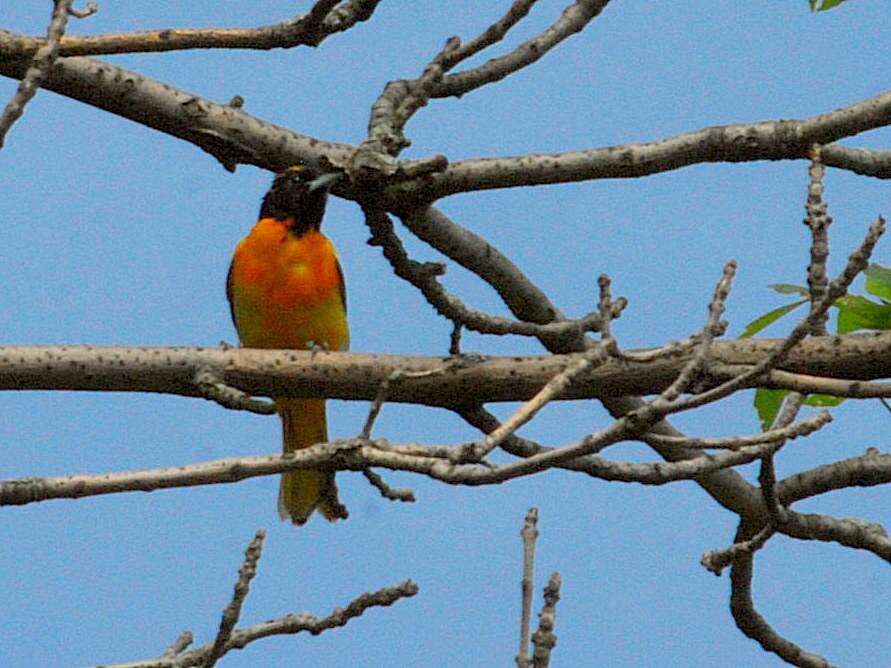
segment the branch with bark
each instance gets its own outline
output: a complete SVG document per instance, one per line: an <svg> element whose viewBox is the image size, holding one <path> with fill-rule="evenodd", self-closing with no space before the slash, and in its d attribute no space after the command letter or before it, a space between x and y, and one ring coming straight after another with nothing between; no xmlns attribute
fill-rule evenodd
<svg viewBox="0 0 891 668"><path fill-rule="evenodd" d="M241 614L242 606L249 592L249 585L256 572L266 534L265 530L260 529L247 548L232 599L224 610L219 632L214 641L190 651L186 651L193 641L192 632L186 631L158 658L109 665L104 668L187 668L193 666L211 668L230 651L244 649L249 645L264 638L306 632L316 635L345 625L374 607L388 607L403 599L412 597L418 593L418 586L410 580L372 592L366 592L356 597L344 607L337 608L327 616L319 618L307 613L291 614L251 626L236 628Z"/></svg>
<svg viewBox="0 0 891 668"><path fill-rule="evenodd" d="M810 435L830 422L829 413L798 419L807 392L854 398L891 397L891 359L891 334L828 336L827 311L865 268L885 225L879 217L835 281L827 277L830 225L823 184L826 165L880 178L891 178L891 151L851 148L833 143L891 124L891 92L803 119L749 122L697 129L661 139L548 154L483 157L452 161L436 153L420 160L401 160L407 124L429 101L474 92L532 65L601 16L608 0L576 0L546 29L512 49L477 66L455 71L464 61L496 45L530 13L537 0L514 0L498 20L467 42L452 36L417 76L387 83L370 110L367 135L359 145L329 142L268 123L245 112L240 101L219 104L86 55L215 48L266 49L313 46L372 17L380 0L316 0L307 12L275 24L251 28L172 29L76 37L63 36L68 15L87 15L71 8L71 1L57 0L45 40L0 30L0 74L23 81L0 119L0 142L40 86L184 140L213 155L229 171L244 163L276 171L302 161L345 173L333 193L361 204L372 239L394 271L454 325L448 357L232 349L0 346L0 390L34 389L149 392L206 398L229 408L269 415L275 405L256 397L314 397L372 401L368 416L357 437L318 444L295 453L236 458L150 470L0 481L0 505L229 482L301 469L356 470L388 500L413 501L411 490L391 488L375 469L411 472L453 485L492 485L558 468L605 480L655 485L693 479L718 503L739 515L739 528L731 546L705 554L702 564L717 574L731 566L731 610L741 631L787 662L802 666L829 666L828 662L780 636L757 611L750 592L756 554L774 535L831 542L891 560L891 542L880 524L793 511L793 503L831 490L891 483L891 456L874 452L777 479L775 459L789 441ZM650 175L696 164L807 159L811 161L805 220L810 232L809 313L784 339L718 341L728 327L722 318L737 263L727 262L709 301L704 325L686 339L648 350L622 350L609 327L627 304L612 297L609 277L601 277L598 309L571 320L507 256L432 205L443 197L482 190ZM371 606L388 605L418 591L411 581L362 596L325 618L293 615L248 628L236 628L260 554L262 531L248 549L233 596L214 642L187 653L192 637L184 633L161 657L129 666L213 665L229 651L271 634L316 632L342 625ZM761 434L717 437L683 435L666 420L672 415L709 405L752 387L791 390L771 427ZM480 439L458 444L397 443L370 435L385 401L447 408L481 431ZM555 448L523 437L517 433L553 401L600 399L613 421ZM412 260L395 231L391 213L418 239L491 285L514 317L495 316L472 308L440 282L446 264ZM560 583L556 573L547 586L532 660L528 657L534 517L527 517L519 666L546 666L554 643L553 624ZM552 355L500 357L458 354L464 329L488 335L535 337ZM628 442L645 442L667 461L658 463L609 460L600 453ZM508 420L499 421L483 405L501 401L524 401ZM732 467L760 461L758 486L746 482ZM497 450L513 457L503 464L490 461Z"/></svg>

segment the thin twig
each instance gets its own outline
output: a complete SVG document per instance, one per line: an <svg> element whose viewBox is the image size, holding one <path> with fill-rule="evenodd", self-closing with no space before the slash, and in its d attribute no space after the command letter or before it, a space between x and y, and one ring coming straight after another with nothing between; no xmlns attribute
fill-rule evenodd
<svg viewBox="0 0 891 668"><path fill-rule="evenodd" d="M97 12L99 8L97 2L88 2L83 10L80 10L73 7L68 8L69 14L74 17L80 19L88 18Z"/></svg>
<svg viewBox="0 0 891 668"><path fill-rule="evenodd" d="M169 658L174 658L183 652L193 643L194 639L192 632L187 630L182 633L163 653L160 658L164 659Z"/></svg>
<svg viewBox="0 0 891 668"><path fill-rule="evenodd" d="M785 535L802 540L815 540L834 543L847 547L869 551L887 563L891 563L891 541L885 528L880 524L853 518L836 518L824 514L800 513L789 510L785 513L783 524L776 529Z"/></svg>
<svg viewBox="0 0 891 668"><path fill-rule="evenodd" d="M773 526L778 528L782 526L785 520L786 510L781 504L776 494L776 478L773 455L783 446L784 441L778 441L776 447L763 456L759 476L759 482L763 499ZM804 404L805 397L798 393L790 393L784 399L781 408L775 418L770 430L775 430L785 428L791 424Z"/></svg>
<svg viewBox="0 0 891 668"><path fill-rule="evenodd" d="M362 471L369 483L377 489L384 498L394 501L407 502L415 502L416 498L413 491L408 488L393 488L384 481L382 477L370 468L367 468Z"/></svg>
<svg viewBox="0 0 891 668"><path fill-rule="evenodd" d="M236 410L243 410L263 415L275 414L276 410L275 403L256 399L241 390L225 383L213 369L205 367L199 369L195 375L195 384L203 396L226 408Z"/></svg>
<svg viewBox="0 0 891 668"><path fill-rule="evenodd" d="M560 17L540 34L525 42L503 56L492 59L477 67L446 76L431 93L431 97L443 97L460 96L486 85L499 81L537 61L552 49L574 34L580 32L604 10L610 0L577 0L565 8Z"/></svg>
<svg viewBox="0 0 891 668"><path fill-rule="evenodd" d="M358 438L365 439L370 439L374 424L379 414L386 399L390 384L394 380L399 377L399 370L393 372L390 376L382 380L377 394L371 404L366 420L360 433Z"/></svg>
<svg viewBox="0 0 891 668"><path fill-rule="evenodd" d="M575 362L553 377L537 394L524 404L496 429L479 442L468 448L466 452L458 453L459 461L479 461L502 443L505 439L531 420L549 403L561 395L575 378L609 358L605 345L597 345L590 348Z"/></svg>
<svg viewBox="0 0 891 668"><path fill-rule="evenodd" d="M54 499L84 497L133 491L143 491L235 482L254 477L278 474L298 470L325 468L356 471L377 468L418 473L449 484L475 486L499 484L512 479L537 474L555 466L581 471L598 479L654 485L660 485L679 480L696 479L710 473L756 460L777 446L770 443L665 463L615 462L592 454L579 460L579 456L622 438L629 427L621 420L578 441L553 450L536 445L525 459L498 466L484 460L478 464L458 464L449 454L458 446L390 445L385 440L346 439L317 444L301 450L284 454L238 457L155 469L37 478L23 478L0 481L0 505L22 505ZM511 442L524 441L512 436Z"/></svg>
<svg viewBox="0 0 891 668"><path fill-rule="evenodd" d="M671 385L665 390L651 404L655 406L668 406L683 392L687 390L691 382L706 364L710 354L712 344L715 338L722 335L726 329L726 322L721 320L725 307L725 303L730 292L737 265L732 259L725 264L722 275L715 287L712 299L709 304L707 322L697 337L698 342L694 354Z"/></svg>
<svg viewBox="0 0 891 668"><path fill-rule="evenodd" d="M58 54L59 42L63 35L67 24L73 0L54 0L54 6L45 41L36 51L30 64L13 97L0 115L0 149L3 146L6 134L15 122L21 117L28 102L33 98L48 75Z"/></svg>
<svg viewBox="0 0 891 668"><path fill-rule="evenodd" d="M523 544L523 573L521 583L521 613L519 650L515 660L518 668L528 668L531 662L528 655L529 647L534 570L535 546L539 533L537 528L538 514L538 509L534 507L528 510L520 533Z"/></svg>
<svg viewBox="0 0 891 668"><path fill-rule="evenodd" d="M556 605L560 598L561 576L555 572L551 576L544 590L544 603L539 618L539 627L533 635L532 640L535 648L533 654L532 668L548 668L552 651L557 642L557 637L554 631L556 622Z"/></svg>
<svg viewBox="0 0 891 668"><path fill-rule="evenodd" d="M217 635L204 661L204 668L212 668L216 663L228 650L227 646L241 614L241 609L250 589L250 584L256 573L257 565L262 553L262 548L266 533L264 529L259 529L246 550L244 561L240 568L232 599L224 610Z"/></svg>
<svg viewBox="0 0 891 668"><path fill-rule="evenodd" d="M821 149L819 145L814 145L811 152L811 164L808 171L809 181L806 208L807 215L804 222L811 232L810 257L807 276L812 311L824 297L828 286L827 269L827 262L829 254L829 245L828 230L832 220L827 211L827 207L823 199L823 177L825 169L821 161ZM815 318L809 334L816 336L827 335L826 325L829 313L825 312L819 317Z"/></svg>
<svg viewBox="0 0 891 668"><path fill-rule="evenodd" d="M832 421L832 415L825 410L816 415L796 423L747 436L734 436L715 438L700 438L688 436L674 437L648 433L641 436L640 440L652 445L657 444L664 447L707 449L724 449L737 450L741 448L768 443L776 443L789 439L793 439L810 435Z"/></svg>
<svg viewBox="0 0 891 668"><path fill-rule="evenodd" d="M418 593L418 587L412 580L407 580L397 585L359 595L344 607L337 607L328 616L321 618L305 613L291 614L254 625L234 630L226 646L226 652L236 649L242 649L254 642L263 638L281 635L291 635L303 632L318 635L326 631L343 626L372 607L387 607L404 598L412 597ZM210 643L175 657L163 657L105 666L105 668L186 668L196 666L203 666L211 651L212 645Z"/></svg>
<svg viewBox="0 0 891 668"><path fill-rule="evenodd" d="M403 134L404 127L416 111L426 105L429 98L446 73L460 63L485 48L501 40L508 31L525 16L536 0L516 0L502 18L465 46L458 37L452 37L428 64L419 78L408 80L404 79L389 82L371 108L367 137L358 148L351 161L351 174L365 180L373 175L362 173L369 170L390 177L393 173L386 158L396 156L411 143Z"/></svg>
<svg viewBox="0 0 891 668"><path fill-rule="evenodd" d="M545 324L517 320L491 315L469 308L442 286L437 277L445 272L445 265L438 263L422 263L412 260L408 255L401 241L396 234L391 220L384 210L365 204L363 208L366 223L372 234L367 244L381 247L385 257L389 262L396 275L418 288L430 305L441 315L473 331L484 334L502 335L509 334L534 337L560 337L598 330L601 322L600 314L595 311L578 320L565 321Z"/></svg>
<svg viewBox="0 0 891 668"><path fill-rule="evenodd" d="M869 259L879 239L885 231L885 220L880 216L870 227L861 245L850 256L842 273L828 285L824 297L811 310L807 318L801 321L783 341L760 362L739 376L716 387L677 403L682 404L684 409L695 408L728 396L753 379L776 366L797 344L809 334L815 323L818 323L835 301L846 293L848 288L853 281L868 265Z"/></svg>
<svg viewBox="0 0 891 668"><path fill-rule="evenodd" d="M463 328L463 324L459 322L454 322L452 331L450 337L449 354L453 356L460 355L461 353L461 339Z"/></svg>
<svg viewBox="0 0 891 668"><path fill-rule="evenodd" d="M700 563L708 570L719 577L725 568L731 565L738 555L746 553L751 554L761 549L776 532L772 524L767 524L754 536L748 540L737 542L725 549L709 551L703 554Z"/></svg>

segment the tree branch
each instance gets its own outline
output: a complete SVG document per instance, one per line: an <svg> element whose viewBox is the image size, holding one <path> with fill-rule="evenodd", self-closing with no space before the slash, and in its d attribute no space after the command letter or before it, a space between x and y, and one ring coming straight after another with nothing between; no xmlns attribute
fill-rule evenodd
<svg viewBox="0 0 891 668"><path fill-rule="evenodd" d="M193 49L245 49L266 50L278 48L291 48L304 45L316 47L330 35L347 30L357 23L369 19L380 0L364 0L340 3L336 0L320 0L307 12L277 23L253 28L166 29L84 36L69 36L60 41L59 56L102 55L147 52L162 52ZM47 40L26 36L14 37L0 35L0 58L28 57L47 44Z"/></svg>
<svg viewBox="0 0 891 668"><path fill-rule="evenodd" d="M584 357L584 352L569 355L444 357L232 348L140 347L86 346L0 346L0 390L136 391L206 398L206 388L195 380L199 371L255 396L319 397L374 401L383 382L388 380L387 401L450 407L472 395L479 403L530 400L547 382ZM865 383L866 379L891 376L891 331L871 334L808 338L791 351L777 370L762 379L755 376L747 386L831 388L842 396L864 397L891 396L891 383ZM558 400L618 397L631 393L657 394L670 385L693 354L689 349L642 362L612 359L578 374L561 392ZM706 389L764 360L783 341L777 339L715 341L697 389ZM798 375L808 368L839 380Z"/></svg>
<svg viewBox="0 0 891 668"><path fill-rule="evenodd" d="M418 586L409 579L398 585L364 593L354 599L345 607L339 607L326 617L318 618L307 613L293 614L235 630L225 646L224 653L236 649L243 649L251 643L263 638L279 635L291 635L302 632L306 632L316 635L332 629L344 626L351 620L360 616L367 610L373 607L387 607L402 599L414 596L418 591ZM163 656L159 658L105 666L105 668L187 668L195 666L204 666L211 653L213 644L208 644L188 652L181 653L173 657Z"/></svg>
<svg viewBox="0 0 891 668"><path fill-rule="evenodd" d="M824 164L883 178L891 178L891 161L886 155L825 145L891 123L891 91L840 109L801 120L768 121L713 127L647 143L636 143L564 153L467 160L450 164L443 172L389 187L382 202L388 210L398 213L414 202L428 202L450 194L485 189L568 182L604 178L625 178L670 171L689 165L711 162L735 162L805 158L814 143L821 144ZM58 58L42 87L191 142L218 158L228 168L241 163L277 170L298 162L327 158L335 164L346 165L355 146L317 140L268 123L231 107L220 105L111 64L87 58ZM28 69L24 59L0 60L0 75L21 79ZM335 188L336 194L354 199L360 196L343 183Z"/></svg>
<svg viewBox="0 0 891 668"><path fill-rule="evenodd" d="M731 574L732 589L731 594L731 610L738 628L747 636L758 642L766 651L774 653L788 663L805 668L834 668L824 657L809 652L778 634L762 616L755 609L751 590L754 556L752 551L742 550L735 553Z"/></svg>
<svg viewBox="0 0 891 668"><path fill-rule="evenodd" d="M47 29L47 35L40 48L34 50L33 59L28 65L13 97L0 115L0 148L2 148L7 132L22 115L27 104L35 95L47 76L58 54L59 44L65 30L73 0L55 0L52 16Z"/></svg>

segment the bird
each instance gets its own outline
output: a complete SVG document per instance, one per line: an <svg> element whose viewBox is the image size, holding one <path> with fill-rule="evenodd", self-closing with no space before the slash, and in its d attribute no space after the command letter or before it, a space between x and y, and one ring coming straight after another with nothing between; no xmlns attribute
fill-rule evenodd
<svg viewBox="0 0 891 668"><path fill-rule="evenodd" d="M226 291L233 322L242 346L252 348L294 349L344 351L350 347L344 274L334 245L320 230L330 187L342 176L336 172L324 173L313 164L296 164L277 174L262 201L258 220L248 235L236 245L228 274ZM347 518L348 512L339 500L333 471L307 469L282 473L278 499L278 511L282 520L302 526L316 510L329 521ZM274 402L282 424L284 453L306 448L328 440L325 400L276 397Z"/></svg>

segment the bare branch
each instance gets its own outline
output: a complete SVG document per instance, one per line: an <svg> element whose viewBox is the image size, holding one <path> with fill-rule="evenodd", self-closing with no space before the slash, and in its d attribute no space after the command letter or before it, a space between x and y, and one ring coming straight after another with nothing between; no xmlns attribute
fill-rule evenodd
<svg viewBox="0 0 891 668"><path fill-rule="evenodd" d="M786 339L755 366L734 379L682 401L678 402L679 407L690 408L701 406L727 396L752 379L773 368L797 345L810 333L815 325L823 321L823 317L835 301L846 293L848 288L855 278L867 267L872 251L885 230L885 220L880 216L870 227L861 245L849 256L849 260L841 274L829 284L820 302L813 306L808 316L795 327Z"/></svg>
<svg viewBox="0 0 891 668"><path fill-rule="evenodd" d="M472 159L451 162L448 169L429 178L417 192L415 183L393 185L388 192L392 200L398 191L403 197L410 195L421 201L431 201L459 192L582 181L609 178L632 178L674 170L695 164L800 159L808 157L814 143L823 145L822 153L825 164L843 168L862 167L868 152L859 153L860 160L832 160L830 156L850 156L845 147L825 146L832 142L888 125L891 121L891 91L830 112L799 120L778 120L710 127L655 141L625 144L559 153ZM891 157L882 156L885 161L880 170L874 162L867 163L872 169L867 175L891 179Z"/></svg>
<svg viewBox="0 0 891 668"><path fill-rule="evenodd" d="M94 2L88 2L82 11L71 6L68 11L69 15L79 19L83 19L93 15L98 11L98 4Z"/></svg>
<svg viewBox="0 0 891 668"><path fill-rule="evenodd" d="M517 318L539 323L563 320L564 316L542 291L509 259L476 234L456 224L434 207L429 207L423 210L415 210L402 217L403 222L419 238L479 276L495 289ZM755 515L760 511L760 500L753 487L734 471L719 471L696 481L723 506L736 512ZM591 343L580 334L571 337L539 339L546 348L556 353L581 352ZM633 395L603 398L604 405L615 418L640 408L644 403ZM687 450L667 449L658 453L670 461L697 457L699 453ZM673 436L681 435L664 419L652 427L651 431ZM651 394L622 388L617 394L626 395Z"/></svg>
<svg viewBox="0 0 891 668"><path fill-rule="evenodd" d="M462 459L465 457L472 461L477 461L486 456L517 430L534 418L537 413L553 400L560 397L573 380L584 372L608 359L608 354L604 346L596 346L589 349L575 362L567 367L547 382L538 393L517 410L511 417L490 433L480 442L471 446L466 452L459 455Z"/></svg>
<svg viewBox="0 0 891 668"><path fill-rule="evenodd" d="M399 377L399 372L395 372L382 381L379 387L378 392L371 404L365 423L359 435L360 439L370 439L372 430L375 422L386 399L390 384Z"/></svg>
<svg viewBox="0 0 891 668"><path fill-rule="evenodd" d="M726 323L721 320L736 270L736 261L730 261L725 264L721 278L716 285L713 296L709 304L708 317L706 324L696 338L698 342L693 355L669 387L664 390L653 402L653 406L663 406L667 407L678 398L682 392L686 391L692 380L704 367L710 354L714 338L723 334L726 329Z"/></svg>
<svg viewBox="0 0 891 668"><path fill-rule="evenodd" d="M393 488L386 483L381 476L369 468L363 469L363 474L372 486L374 486L381 494L381 496L389 500L404 502L415 502L416 498L413 491L407 488Z"/></svg>
<svg viewBox="0 0 891 668"><path fill-rule="evenodd" d="M471 396L479 402L526 401L536 395L547 382L581 359L583 354L529 356L468 356L449 358L423 356L233 348L70 346L0 346L0 390L62 390L147 392L206 398L206 391L195 383L196 375L205 370L225 384L253 396L286 396L374 401L383 382L397 372L399 381L388 383L386 401L451 407ZM837 396L868 397L891 396L891 384L862 382L872 377L891 377L891 331L872 334L808 338L791 351L776 370L741 385L821 390ZM668 387L691 357L690 350L641 362L626 359L633 351L620 360L609 359L574 378L559 399L610 398L632 393L655 394ZM783 341L778 339L716 341L698 387L712 387L761 363ZM845 380L805 376L796 372L809 369Z"/></svg>
<svg viewBox="0 0 891 668"><path fill-rule="evenodd" d="M561 579L559 573L554 572L551 576L544 590L544 603L539 618L539 627L533 635L532 640L535 647L533 654L533 668L548 668L551 652L557 641L554 631L556 620L556 605L560 597Z"/></svg>
<svg viewBox="0 0 891 668"><path fill-rule="evenodd" d="M354 147L347 145L321 141L260 120L237 108L212 102L137 73L100 61L84 57L58 58L42 87L83 102L192 143L209 153L229 169L238 164L251 164L276 171L299 162L317 160L323 155L333 160L346 161ZM0 74L22 79L27 68L26 61L0 59Z"/></svg>
<svg viewBox="0 0 891 668"><path fill-rule="evenodd" d="M891 91L841 109L802 120L767 121L709 128L646 144L631 144L558 154L468 160L454 163L441 173L425 176L422 181L401 182L387 190L383 205L391 211L405 213L411 202L428 202L448 194L483 189L647 175L705 162L738 162L760 160L800 159L807 156L814 143L822 144L823 163L891 179L891 158L875 157L870 152L825 144L889 124L891 113ZM41 87L73 98L193 143L218 158L226 166L244 163L277 170L300 161L318 160L324 155L334 164L346 165L356 147L306 137L232 109L115 66L86 58L66 58L58 60ZM26 75L27 63L20 59L0 59L0 74L20 79ZM360 196L342 185L335 188L338 195L355 198ZM7 31L0 34L9 39L22 37Z"/></svg>
<svg viewBox="0 0 891 668"><path fill-rule="evenodd" d="M217 635L203 663L203 668L212 668L221 657L226 653L228 644L240 617L241 609L250 589L250 583L256 574L257 565L262 553L262 547L266 531L260 528L247 548L242 566L239 570L239 575L231 602L225 608Z"/></svg>
<svg viewBox="0 0 891 668"><path fill-rule="evenodd" d="M811 309L815 309L824 297L828 286L827 267L829 248L828 229L833 220L828 214L826 205L823 199L823 186L822 179L825 170L821 161L819 144L812 148L808 191L806 207L807 215L804 222L810 230L812 238L810 248L811 261L808 267L807 279L810 293ZM828 313L824 313L813 323L810 334L817 336L827 335L826 323L828 319Z"/></svg>
<svg viewBox="0 0 891 668"><path fill-rule="evenodd" d="M214 401L226 408L237 410L244 410L258 414L269 415L277 413L275 403L254 399L246 393L223 382L213 369L201 368L195 375L195 382L198 389L204 397Z"/></svg>
<svg viewBox="0 0 891 668"><path fill-rule="evenodd" d="M825 658L809 652L778 634L770 625L755 609L752 597L753 551L740 550L736 552L731 572L731 610L736 624L743 633L757 642L767 651L775 654L788 663L805 668L834 668Z"/></svg>
<svg viewBox="0 0 891 668"><path fill-rule="evenodd" d="M751 539L737 542L725 549L706 552L701 559L701 564L708 570L718 576L722 574L724 568L730 566L737 557L746 554L752 554L762 548L777 531L772 525L768 524Z"/></svg>
<svg viewBox="0 0 891 668"><path fill-rule="evenodd" d="M861 520L857 518L836 518L826 515L786 511L783 522L777 530L791 537L806 540L816 540L824 542L833 542L847 547L869 551L885 561L891 563L891 540L882 525Z"/></svg>
<svg viewBox="0 0 891 668"><path fill-rule="evenodd" d="M871 447L865 454L824 465L791 476L778 483L777 491L778 497L786 505L831 491L855 487L871 487L891 482L891 454L883 454Z"/></svg>
<svg viewBox="0 0 891 668"><path fill-rule="evenodd" d="M184 631L164 652L161 656L161 659L175 658L187 649L194 642L193 634L189 631Z"/></svg>
<svg viewBox="0 0 891 668"><path fill-rule="evenodd" d="M762 376L763 380L758 382L757 386L773 389L785 389L806 394L818 393L832 396L862 399L891 397L891 383L874 383L857 380L845 380L794 373L775 369ZM734 367L716 364L709 366L708 373L713 380L730 379L749 369L745 367Z"/></svg>
<svg viewBox="0 0 891 668"><path fill-rule="evenodd" d="M776 477L773 456L783 445L785 441L778 441L775 449L770 451L763 457L759 474L759 482L763 499L770 519L771 525L778 529L785 522L786 510L781 504L776 494ZM798 393L791 393L784 398L782 405L773 422L770 430L781 429L791 424L804 404L805 396Z"/></svg>
<svg viewBox="0 0 891 668"><path fill-rule="evenodd" d="M475 486L499 484L508 480L534 474L572 462L567 468L582 470L589 475L605 480L660 485L678 480L697 479L704 475L759 459L776 448L774 443L746 447L669 463L639 463L610 461L595 455L586 456L579 465L575 460L606 442L613 443L625 437L627 429L626 421L618 420L610 426L579 441L554 449L539 447L526 459L499 466L484 461L479 464L458 464L449 453L466 446L426 446L414 443L393 445L382 439L342 439L279 455L237 457L164 468L92 475L88 474L40 478L23 478L0 481L0 505L23 505L52 499L84 497L132 491L141 491L236 482L249 478L306 469L321 468L356 471L377 468L418 473L449 484Z"/></svg>
<svg viewBox="0 0 891 668"><path fill-rule="evenodd" d="M366 154L373 153L395 157L411 143L402 133L410 117L432 97L460 96L474 89L499 80L533 63L567 37L579 31L601 12L609 0L579 0L565 10L558 21L537 37L526 42L508 55L491 60L479 67L445 78L445 74L461 62L502 39L507 32L528 13L535 0L515 0L504 16L479 36L464 46L458 37L452 37L427 66L419 79L390 81L372 107L367 138L358 149L352 168L353 173L365 171L392 173L386 160L382 161Z"/></svg>
<svg viewBox="0 0 891 668"><path fill-rule="evenodd" d="M824 165L846 170L859 175L882 179L891 179L891 150L855 148L836 144L821 146L821 157Z"/></svg>
<svg viewBox="0 0 891 668"><path fill-rule="evenodd" d="M380 0L370 0L339 3L339 0L318 0L308 12L277 23L253 28L166 29L84 36L70 36L63 39L59 48L59 56L78 56L149 52L163 52L193 49L247 49L264 50L302 46L317 46L330 35L347 30L358 22L368 20ZM46 40L23 36L18 38L0 37L0 56L7 58L28 57L46 44ZM88 7L88 14L69 12L80 17L95 13Z"/></svg>
<svg viewBox="0 0 891 668"><path fill-rule="evenodd" d="M368 206L363 206L366 222L372 234L368 245L381 247L384 255L397 275L418 288L432 307L441 315L469 329L480 333L500 335L508 334L537 337L561 337L575 335L588 331L597 331L602 319L598 313L591 313L578 320L540 324L533 322L518 321L488 314L469 308L439 283L436 277L445 273L445 265L438 263L421 263L410 259L395 231L389 217L383 210Z"/></svg>
<svg viewBox="0 0 891 668"><path fill-rule="evenodd" d="M831 414L827 411L821 411L818 415L784 427L775 428L749 436L734 436L719 438L698 438L686 436L674 437L648 433L641 436L640 440L649 444L658 444L662 447L676 447L706 449L735 449L768 443L774 443L789 439L793 439L809 435L820 429L832 420Z"/></svg>
<svg viewBox="0 0 891 668"><path fill-rule="evenodd" d="M321 618L308 614L292 614L233 631L230 639L226 644L224 653L236 649L243 649L251 643L264 638L277 635L291 635L302 632L318 635L326 631L346 625L351 620L360 616L367 610L373 607L387 607L401 599L411 597L417 594L418 586L409 579L395 586L361 594L343 608L338 607L328 616ZM204 666L212 649L211 643L182 654L175 658L165 657L105 666L105 668L186 668L196 666Z"/></svg>
<svg viewBox="0 0 891 668"><path fill-rule="evenodd" d="M525 42L509 53L501 57L490 60L476 68L443 77L442 81L431 92L431 97L440 97L460 96L488 84L499 81L537 61L553 48L569 37L585 28L590 21L597 17L608 4L609 0L577 0L564 10L560 18L539 35Z"/></svg>
<svg viewBox="0 0 891 668"><path fill-rule="evenodd" d="M537 528L538 514L538 509L534 507L529 509L525 517L524 525L520 533L523 544L523 573L521 583L521 621L519 650L515 660L518 668L529 668L531 662L528 657L534 570L535 546L539 533Z"/></svg>
<svg viewBox="0 0 891 668"><path fill-rule="evenodd" d="M32 61L28 64L20 83L13 97L0 115L0 149L3 146L6 134L15 122L21 117L28 102L33 98L48 75L58 54L59 44L66 27L73 0L54 0L54 6L52 16L48 26L46 39L40 48L35 50Z"/></svg>

